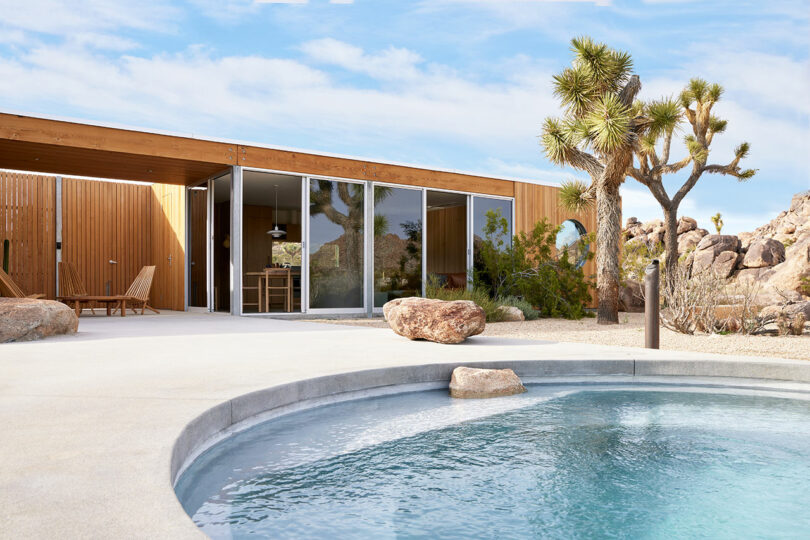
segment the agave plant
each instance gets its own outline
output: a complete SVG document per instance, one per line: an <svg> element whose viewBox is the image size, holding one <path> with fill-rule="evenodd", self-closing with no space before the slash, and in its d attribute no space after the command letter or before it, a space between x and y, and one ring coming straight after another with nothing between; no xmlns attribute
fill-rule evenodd
<svg viewBox="0 0 810 540"><path fill-rule="evenodd" d="M597 212L596 251L598 310L598 324L618 324L619 246L621 227L621 204L619 189L632 163L634 149L640 136L646 129L649 120L637 115L633 103L641 87L639 76L632 74L632 59L628 53L612 49L587 37L572 39L571 48L574 57L572 65L553 78L554 93L560 100L564 115L559 118L547 118L543 126L541 143L549 160L561 166L569 166L587 173L592 180L589 184L579 181L564 182L560 191L560 201L567 209L580 210L595 203Z"/></svg>

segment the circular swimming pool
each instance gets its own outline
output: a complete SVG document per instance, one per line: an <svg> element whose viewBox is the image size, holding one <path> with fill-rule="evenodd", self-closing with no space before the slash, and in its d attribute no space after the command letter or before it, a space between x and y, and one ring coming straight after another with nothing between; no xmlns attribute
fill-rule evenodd
<svg viewBox="0 0 810 540"><path fill-rule="evenodd" d="M801 537L810 531L810 401L763 392L693 387L645 386L537 386L522 395L488 400L453 400L445 390L408 393L344 402L282 416L242 431L207 450L186 469L174 487L185 509L202 530L213 538L271 537L276 538L570 538L574 537L675 538Z"/></svg>

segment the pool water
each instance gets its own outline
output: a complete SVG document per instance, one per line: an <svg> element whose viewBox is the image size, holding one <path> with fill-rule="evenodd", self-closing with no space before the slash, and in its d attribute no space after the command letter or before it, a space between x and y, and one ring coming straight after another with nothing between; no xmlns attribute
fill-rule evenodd
<svg viewBox="0 0 810 540"><path fill-rule="evenodd" d="M669 538L798 538L810 535L810 401L769 396L660 388L620 389L607 387L555 388L534 386L525 395L489 400L451 400L443 390L351 401L292 414L255 426L218 444L197 459L180 478L175 489L186 510L203 531L213 538Z"/></svg>

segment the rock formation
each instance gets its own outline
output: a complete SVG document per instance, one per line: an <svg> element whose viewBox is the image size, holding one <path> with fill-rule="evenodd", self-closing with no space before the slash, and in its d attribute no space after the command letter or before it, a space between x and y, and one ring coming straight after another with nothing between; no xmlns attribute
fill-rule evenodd
<svg viewBox="0 0 810 540"><path fill-rule="evenodd" d="M700 229L694 219L682 216L678 222L678 251L691 273L711 271L740 285L754 285L759 287L759 303L763 305L780 303L786 299L796 302L810 300L810 191L794 194L789 209L782 212L769 223L758 228L754 231L732 235L709 234L705 229ZM629 218L624 231L626 246L645 245L652 248L663 243L660 220L653 220L642 224L635 218Z"/></svg>
<svg viewBox="0 0 810 540"><path fill-rule="evenodd" d="M482 308L473 302L464 300L448 301L416 297L394 299L383 306L384 317L394 332L411 340L422 339L447 344L454 344L462 342L468 337L482 333L485 329L486 317Z"/></svg>
<svg viewBox="0 0 810 540"><path fill-rule="evenodd" d="M466 367L456 367L453 372L449 387L451 397L460 398L488 398L512 395L526 392L526 389L517 375L510 369L482 369Z"/></svg>
<svg viewBox="0 0 810 540"><path fill-rule="evenodd" d="M73 310L66 305L55 301L24 298L0 298L0 343L35 340L58 334L72 334L76 332L78 327L78 318Z"/></svg>

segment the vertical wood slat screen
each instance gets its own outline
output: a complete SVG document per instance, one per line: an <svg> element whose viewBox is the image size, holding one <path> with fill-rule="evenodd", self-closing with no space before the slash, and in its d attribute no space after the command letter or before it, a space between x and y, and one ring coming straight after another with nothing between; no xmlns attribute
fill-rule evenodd
<svg viewBox="0 0 810 540"><path fill-rule="evenodd" d="M148 208L151 194L150 186L69 178L63 178L63 243L62 260L73 263L90 295L123 294L142 267L150 264L152 239L149 215L143 211Z"/></svg>
<svg viewBox="0 0 810 540"><path fill-rule="evenodd" d="M552 225L559 225L568 219L575 219L583 225L588 233L596 233L596 213L595 208L580 212L573 212L563 209L559 203L558 187L521 183L515 183L515 232L531 232L536 222L546 217ZM596 268L594 259L585 263L584 270L585 276L595 278ZM596 292L592 290L592 307L596 307ZM595 243L590 246L592 251L596 249Z"/></svg>
<svg viewBox="0 0 810 540"><path fill-rule="evenodd" d="M0 265L2 261L2 244L5 239L10 240L10 261L9 274L26 295L41 293L52 299L55 294L56 253L55 234L55 178L31 174L0 171Z"/></svg>
<svg viewBox="0 0 810 540"><path fill-rule="evenodd" d="M188 191L189 198L189 212L190 222L189 241L190 245L186 255L190 257L189 294L189 304L193 306L205 307L207 300L207 287L206 264L207 248L206 244L207 196L207 191L197 190Z"/></svg>
<svg viewBox="0 0 810 540"><path fill-rule="evenodd" d="M152 305L160 309L183 310L184 304L185 187L179 186L138 184L80 179L65 177L62 182L62 260L73 263L89 295L123 294L143 266L157 265L151 296ZM0 171L0 249L4 238L11 239L11 276L26 294L43 293L49 298L55 298L56 264L55 177Z"/></svg>

